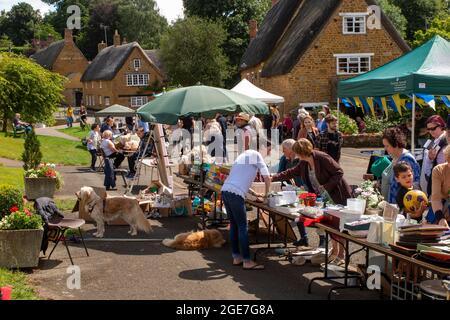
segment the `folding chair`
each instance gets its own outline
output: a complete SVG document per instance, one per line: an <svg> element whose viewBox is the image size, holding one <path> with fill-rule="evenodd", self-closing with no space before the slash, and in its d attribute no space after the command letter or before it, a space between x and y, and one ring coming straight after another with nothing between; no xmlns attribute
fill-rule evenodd
<svg viewBox="0 0 450 320"><path fill-rule="evenodd" d="M49 230L49 240L55 243L53 248L48 257L49 260L54 251L61 240L63 241L70 259L72 265L74 265L71 253L68 246L67 241L64 235L67 230L78 230L86 253L89 258L89 253L84 241L83 235L81 231L81 226L85 225L85 220L81 219L68 219L64 218L59 220L56 220L52 223L48 223ZM50 236L51 233L54 233L53 236Z"/></svg>

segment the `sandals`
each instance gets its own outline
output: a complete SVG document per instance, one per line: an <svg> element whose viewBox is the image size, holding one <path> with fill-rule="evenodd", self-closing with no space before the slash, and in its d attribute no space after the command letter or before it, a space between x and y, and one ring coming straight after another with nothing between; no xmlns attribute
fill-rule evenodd
<svg viewBox="0 0 450 320"><path fill-rule="evenodd" d="M265 269L264 265L259 264L255 264L255 265L249 268L243 267L243 270L263 270Z"/></svg>

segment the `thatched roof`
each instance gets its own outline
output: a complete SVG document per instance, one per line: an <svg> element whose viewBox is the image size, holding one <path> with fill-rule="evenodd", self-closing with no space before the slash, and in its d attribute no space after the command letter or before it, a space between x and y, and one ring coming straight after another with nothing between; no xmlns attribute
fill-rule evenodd
<svg viewBox="0 0 450 320"><path fill-rule="evenodd" d="M49 45L48 47L38 51L30 57L31 59L35 60L38 64L47 69L51 70L56 60L63 48L65 43L64 40L60 40Z"/></svg>
<svg viewBox="0 0 450 320"><path fill-rule="evenodd" d="M161 59L160 54L160 50L155 49L153 50L144 50L145 53L148 57L159 70L164 76L165 79L167 75L165 70L164 65Z"/></svg>
<svg viewBox="0 0 450 320"><path fill-rule="evenodd" d="M255 39L252 40L243 57L240 64L240 69L244 70L259 64L265 61L261 76L268 77L289 73L326 25L343 0L279 0L277 4L273 6L265 18L259 31ZM382 17L382 25L394 40L404 52L411 50L391 22L383 12ZM369 6L377 3L373 0L366 0Z"/></svg>
<svg viewBox="0 0 450 320"><path fill-rule="evenodd" d="M82 82L89 81L96 81L103 80L108 81L113 79L117 73L122 67L133 50L135 48L139 46L137 42L133 42L119 46L110 46L102 50L95 58L90 64L83 75L81 79Z"/></svg>
<svg viewBox="0 0 450 320"><path fill-rule="evenodd" d="M143 50L137 42L130 43L118 46L110 46L102 50L95 58L88 67L80 81L97 81L101 80L108 81L112 80L127 60L135 48L141 50L158 71L164 76L164 73L162 69L162 65L159 58L159 54L157 50Z"/></svg>

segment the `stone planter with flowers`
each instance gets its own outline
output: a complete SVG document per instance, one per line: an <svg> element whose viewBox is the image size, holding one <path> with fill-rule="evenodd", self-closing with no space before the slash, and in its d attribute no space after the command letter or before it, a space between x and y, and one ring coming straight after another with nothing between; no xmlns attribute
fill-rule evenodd
<svg viewBox="0 0 450 320"><path fill-rule="evenodd" d="M10 213L1 218L0 223L0 268L30 268L37 267L39 262L39 255L43 237L43 222L41 217L26 209L20 209L18 206L10 207Z"/></svg>
<svg viewBox="0 0 450 320"><path fill-rule="evenodd" d="M29 200L33 200L37 199L41 197L47 197L52 198L55 191L60 189L62 185L62 180L61 176L55 169L55 164L42 164L36 169L30 169L25 172L25 194Z"/></svg>

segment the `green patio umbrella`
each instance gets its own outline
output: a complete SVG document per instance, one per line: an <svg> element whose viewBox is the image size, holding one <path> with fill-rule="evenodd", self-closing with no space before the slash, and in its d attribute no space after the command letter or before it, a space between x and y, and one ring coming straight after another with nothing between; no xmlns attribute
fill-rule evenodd
<svg viewBox="0 0 450 320"><path fill-rule="evenodd" d="M262 114L269 114L269 110L267 104L242 94L220 88L199 85L177 89L168 92L138 109L137 113L145 121L154 123L169 124L177 124L178 119L182 116L190 116L197 117L214 118L217 113L229 114L232 113L245 112L251 115Z"/></svg>

